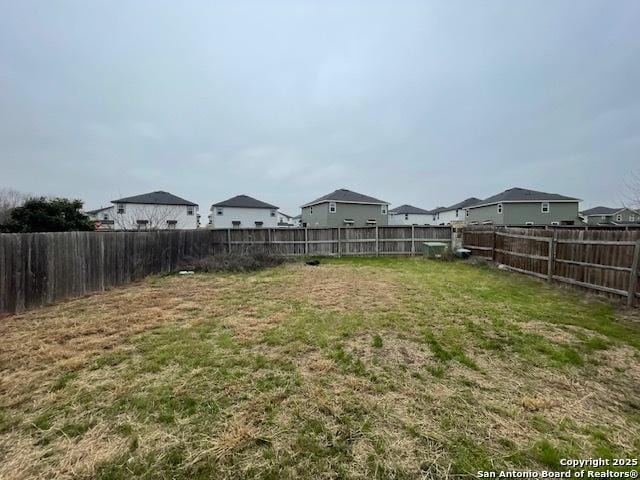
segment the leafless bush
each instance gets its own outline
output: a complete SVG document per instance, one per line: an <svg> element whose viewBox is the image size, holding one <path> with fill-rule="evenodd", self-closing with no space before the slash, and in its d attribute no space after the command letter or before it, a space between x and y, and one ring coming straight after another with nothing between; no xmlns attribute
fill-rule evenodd
<svg viewBox="0 0 640 480"><path fill-rule="evenodd" d="M245 272L254 271L281 265L286 262L286 259L280 256L276 256L268 252L251 252L243 254L223 254L205 257L201 259L186 259L180 267L181 270L189 270L197 272Z"/></svg>

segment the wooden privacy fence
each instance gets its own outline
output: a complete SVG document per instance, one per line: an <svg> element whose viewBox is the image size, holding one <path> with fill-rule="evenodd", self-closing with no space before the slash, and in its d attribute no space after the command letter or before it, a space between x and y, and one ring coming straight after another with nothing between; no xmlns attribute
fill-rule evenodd
<svg viewBox="0 0 640 480"><path fill-rule="evenodd" d="M128 232L81 232L14 234L0 234L0 313L16 313L49 304L60 299L76 297L140 279L148 275L168 273L177 270L185 260L226 253L243 254L251 250L264 250L275 254L289 256L316 255L350 256L357 255L412 255L420 252L421 243L425 241L451 242L451 227L387 226L383 227L298 229L231 229Z"/></svg>
<svg viewBox="0 0 640 480"><path fill-rule="evenodd" d="M640 257L640 230L625 231L597 230L508 228L501 227L482 226L478 227L466 227L463 231L463 246L471 250L473 255L485 257L506 266L512 270L552 281L556 281L613 295L626 297L628 305L634 305L640 295L638 291L638 265Z"/></svg>

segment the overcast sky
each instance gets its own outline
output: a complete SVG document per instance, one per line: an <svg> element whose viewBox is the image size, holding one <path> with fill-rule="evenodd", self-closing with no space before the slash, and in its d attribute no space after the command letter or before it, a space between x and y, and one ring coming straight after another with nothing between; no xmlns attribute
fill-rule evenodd
<svg viewBox="0 0 640 480"><path fill-rule="evenodd" d="M584 198L582 208L620 203L626 175L640 165L640 1L378 1L227 1L0 1L0 185L31 193L81 198L92 209L119 197L163 189L198 203L205 213L211 204L242 192L297 214L301 204L339 188L349 188L399 205L405 203L425 208L452 204L471 196L483 198L515 186Z"/></svg>

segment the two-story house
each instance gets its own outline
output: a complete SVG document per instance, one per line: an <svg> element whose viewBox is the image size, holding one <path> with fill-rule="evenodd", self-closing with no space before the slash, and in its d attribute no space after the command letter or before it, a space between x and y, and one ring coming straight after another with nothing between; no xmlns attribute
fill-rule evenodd
<svg viewBox="0 0 640 480"><path fill-rule="evenodd" d="M246 195L239 195L214 204L210 208L209 223L214 228L274 228L278 227L278 217L277 213L278 207L256 199Z"/></svg>
<svg viewBox="0 0 640 480"><path fill-rule="evenodd" d="M432 212L407 204L389 210L389 225L431 225L433 216Z"/></svg>
<svg viewBox="0 0 640 480"><path fill-rule="evenodd" d="M357 227L383 225L388 225L388 202L345 189L339 189L302 206L301 218L303 227Z"/></svg>
<svg viewBox="0 0 640 480"><path fill-rule="evenodd" d="M465 223L467 208L475 204L481 200L475 197L471 197L448 207L439 207L434 210L432 224L437 225L453 225Z"/></svg>
<svg viewBox="0 0 640 480"><path fill-rule="evenodd" d="M139 195L112 200L113 205L108 212L113 221L113 230L152 230L175 229L195 229L198 225L197 218L198 204L182 198L165 191L157 191ZM98 210L98 215L105 215L105 212Z"/></svg>
<svg viewBox="0 0 640 480"><path fill-rule="evenodd" d="M522 225L576 225L580 220L578 216L578 206L580 199L557 194L537 191L521 188L512 188L487 198L467 207L466 224L482 224L509 225L513 226Z"/></svg>
<svg viewBox="0 0 640 480"><path fill-rule="evenodd" d="M640 223L640 212L626 207L611 208L609 207L599 206L580 212L580 215L584 223L591 225L615 225L636 224Z"/></svg>

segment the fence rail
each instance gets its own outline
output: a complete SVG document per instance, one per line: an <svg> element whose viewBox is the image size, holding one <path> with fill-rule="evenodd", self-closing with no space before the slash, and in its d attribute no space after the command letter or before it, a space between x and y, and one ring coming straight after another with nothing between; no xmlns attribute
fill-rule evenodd
<svg viewBox="0 0 640 480"><path fill-rule="evenodd" d="M629 306L635 305L640 294L638 290L638 266L640 255L640 230L533 229L481 226L483 227L466 227L463 231L463 246L472 251L473 255L484 257L505 265L511 270L546 279L626 298Z"/></svg>
<svg viewBox="0 0 640 480"><path fill-rule="evenodd" d="M168 273L176 270L188 258L198 258L226 253L242 254L251 249L265 249L276 255L295 256L312 255L335 256L380 255L415 255L419 250L419 243L426 241L452 242L452 231L450 227L428 226L386 226L357 228L229 229L132 232L76 232L20 234L0 234L0 313L16 313L46 305L60 299L77 297L141 279L148 275Z"/></svg>

